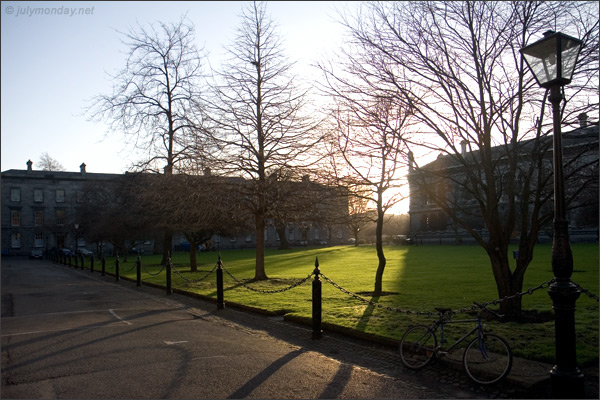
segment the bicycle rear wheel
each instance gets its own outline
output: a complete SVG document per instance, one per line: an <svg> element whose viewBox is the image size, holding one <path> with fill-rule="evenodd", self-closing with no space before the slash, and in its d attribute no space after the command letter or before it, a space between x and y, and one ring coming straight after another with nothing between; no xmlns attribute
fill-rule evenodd
<svg viewBox="0 0 600 400"><path fill-rule="evenodd" d="M499 336L492 334L484 334L481 339L477 338L473 339L468 345L463 355L463 364L466 371L471 379L480 384L491 384L499 381L508 375L511 369L513 360L512 352L507 342Z"/></svg>
<svg viewBox="0 0 600 400"><path fill-rule="evenodd" d="M423 367L429 363L435 354L435 349L437 345L437 339L434 332L428 327L424 325L417 325L407 330L400 341L399 350L400 358L405 366L412 369L418 369Z"/></svg>

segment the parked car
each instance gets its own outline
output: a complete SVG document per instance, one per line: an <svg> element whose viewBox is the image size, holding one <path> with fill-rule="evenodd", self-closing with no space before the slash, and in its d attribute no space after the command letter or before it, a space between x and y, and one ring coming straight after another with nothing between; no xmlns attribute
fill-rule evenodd
<svg viewBox="0 0 600 400"><path fill-rule="evenodd" d="M66 248L62 248L58 250L59 254L61 254L65 256L69 256L73 254L72 253L70 249Z"/></svg>
<svg viewBox="0 0 600 400"><path fill-rule="evenodd" d="M33 259L42 259L43 257L43 251L40 249L35 249L31 251L30 258Z"/></svg>
<svg viewBox="0 0 600 400"><path fill-rule="evenodd" d="M83 248L79 248L77 251L79 255L83 255L85 257L91 256L93 253L93 252L87 249Z"/></svg>

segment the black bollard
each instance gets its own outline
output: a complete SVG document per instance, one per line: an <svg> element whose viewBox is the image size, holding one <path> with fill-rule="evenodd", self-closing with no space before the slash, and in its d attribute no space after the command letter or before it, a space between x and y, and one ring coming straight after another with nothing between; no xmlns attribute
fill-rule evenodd
<svg viewBox="0 0 600 400"><path fill-rule="evenodd" d="M137 282L137 286L141 286L141 259L139 255L138 255L136 263L136 272Z"/></svg>
<svg viewBox="0 0 600 400"><path fill-rule="evenodd" d="M84 257L83 255L79 256L81 257L81 268L83 271L84 267Z"/></svg>
<svg viewBox="0 0 600 400"><path fill-rule="evenodd" d="M93 273L94 269L94 256L92 253L90 260L90 272Z"/></svg>
<svg viewBox="0 0 600 400"><path fill-rule="evenodd" d="M118 253L115 260L115 280L118 281L120 280L120 263Z"/></svg>
<svg viewBox="0 0 600 400"><path fill-rule="evenodd" d="M221 258L220 254L219 253L216 273L217 281L217 308L220 309L224 309L225 305L224 304L223 278L223 270Z"/></svg>
<svg viewBox="0 0 600 400"><path fill-rule="evenodd" d="M102 256L101 261L101 275L104 276L105 276L105 274L106 260L104 256Z"/></svg>
<svg viewBox="0 0 600 400"><path fill-rule="evenodd" d="M68 256L68 266L71 267L72 267L72 258L70 254Z"/></svg>
<svg viewBox="0 0 600 400"><path fill-rule="evenodd" d="M315 275L312 285L312 339L318 339L322 338L323 334L322 327L322 283L319 277L320 272L319 267L318 257L316 256L314 273Z"/></svg>
<svg viewBox="0 0 600 400"><path fill-rule="evenodd" d="M166 273L166 289L167 295L171 295L173 293L172 289L171 272L171 258L169 257L167 258Z"/></svg>

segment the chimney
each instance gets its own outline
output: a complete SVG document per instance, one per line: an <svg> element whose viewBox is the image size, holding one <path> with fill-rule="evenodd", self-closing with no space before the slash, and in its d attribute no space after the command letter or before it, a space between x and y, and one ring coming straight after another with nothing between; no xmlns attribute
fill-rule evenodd
<svg viewBox="0 0 600 400"><path fill-rule="evenodd" d="M80 166L80 172L83 176L86 172L86 164L84 163L83 162Z"/></svg>
<svg viewBox="0 0 600 400"><path fill-rule="evenodd" d="M27 164L27 172L28 172L32 171L32 167L33 163L31 160L28 160L26 164Z"/></svg>
<svg viewBox="0 0 600 400"><path fill-rule="evenodd" d="M461 147L461 154L466 154L467 150L467 146L468 142L466 140L462 140L460 143Z"/></svg>
<svg viewBox="0 0 600 400"><path fill-rule="evenodd" d="M585 112L578 115L578 116L580 127L581 128L583 128L587 127L588 123L588 116Z"/></svg>
<svg viewBox="0 0 600 400"><path fill-rule="evenodd" d="M409 151L408 156L408 161L409 171L412 171L414 168L414 155L412 151Z"/></svg>

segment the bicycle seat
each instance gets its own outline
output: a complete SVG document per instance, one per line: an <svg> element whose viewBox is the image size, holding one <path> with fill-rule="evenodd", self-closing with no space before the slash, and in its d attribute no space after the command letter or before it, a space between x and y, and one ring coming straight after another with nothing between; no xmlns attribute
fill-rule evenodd
<svg viewBox="0 0 600 400"><path fill-rule="evenodd" d="M452 310L450 309L452 308L447 308L435 307L435 310L439 312L440 313L446 313Z"/></svg>

